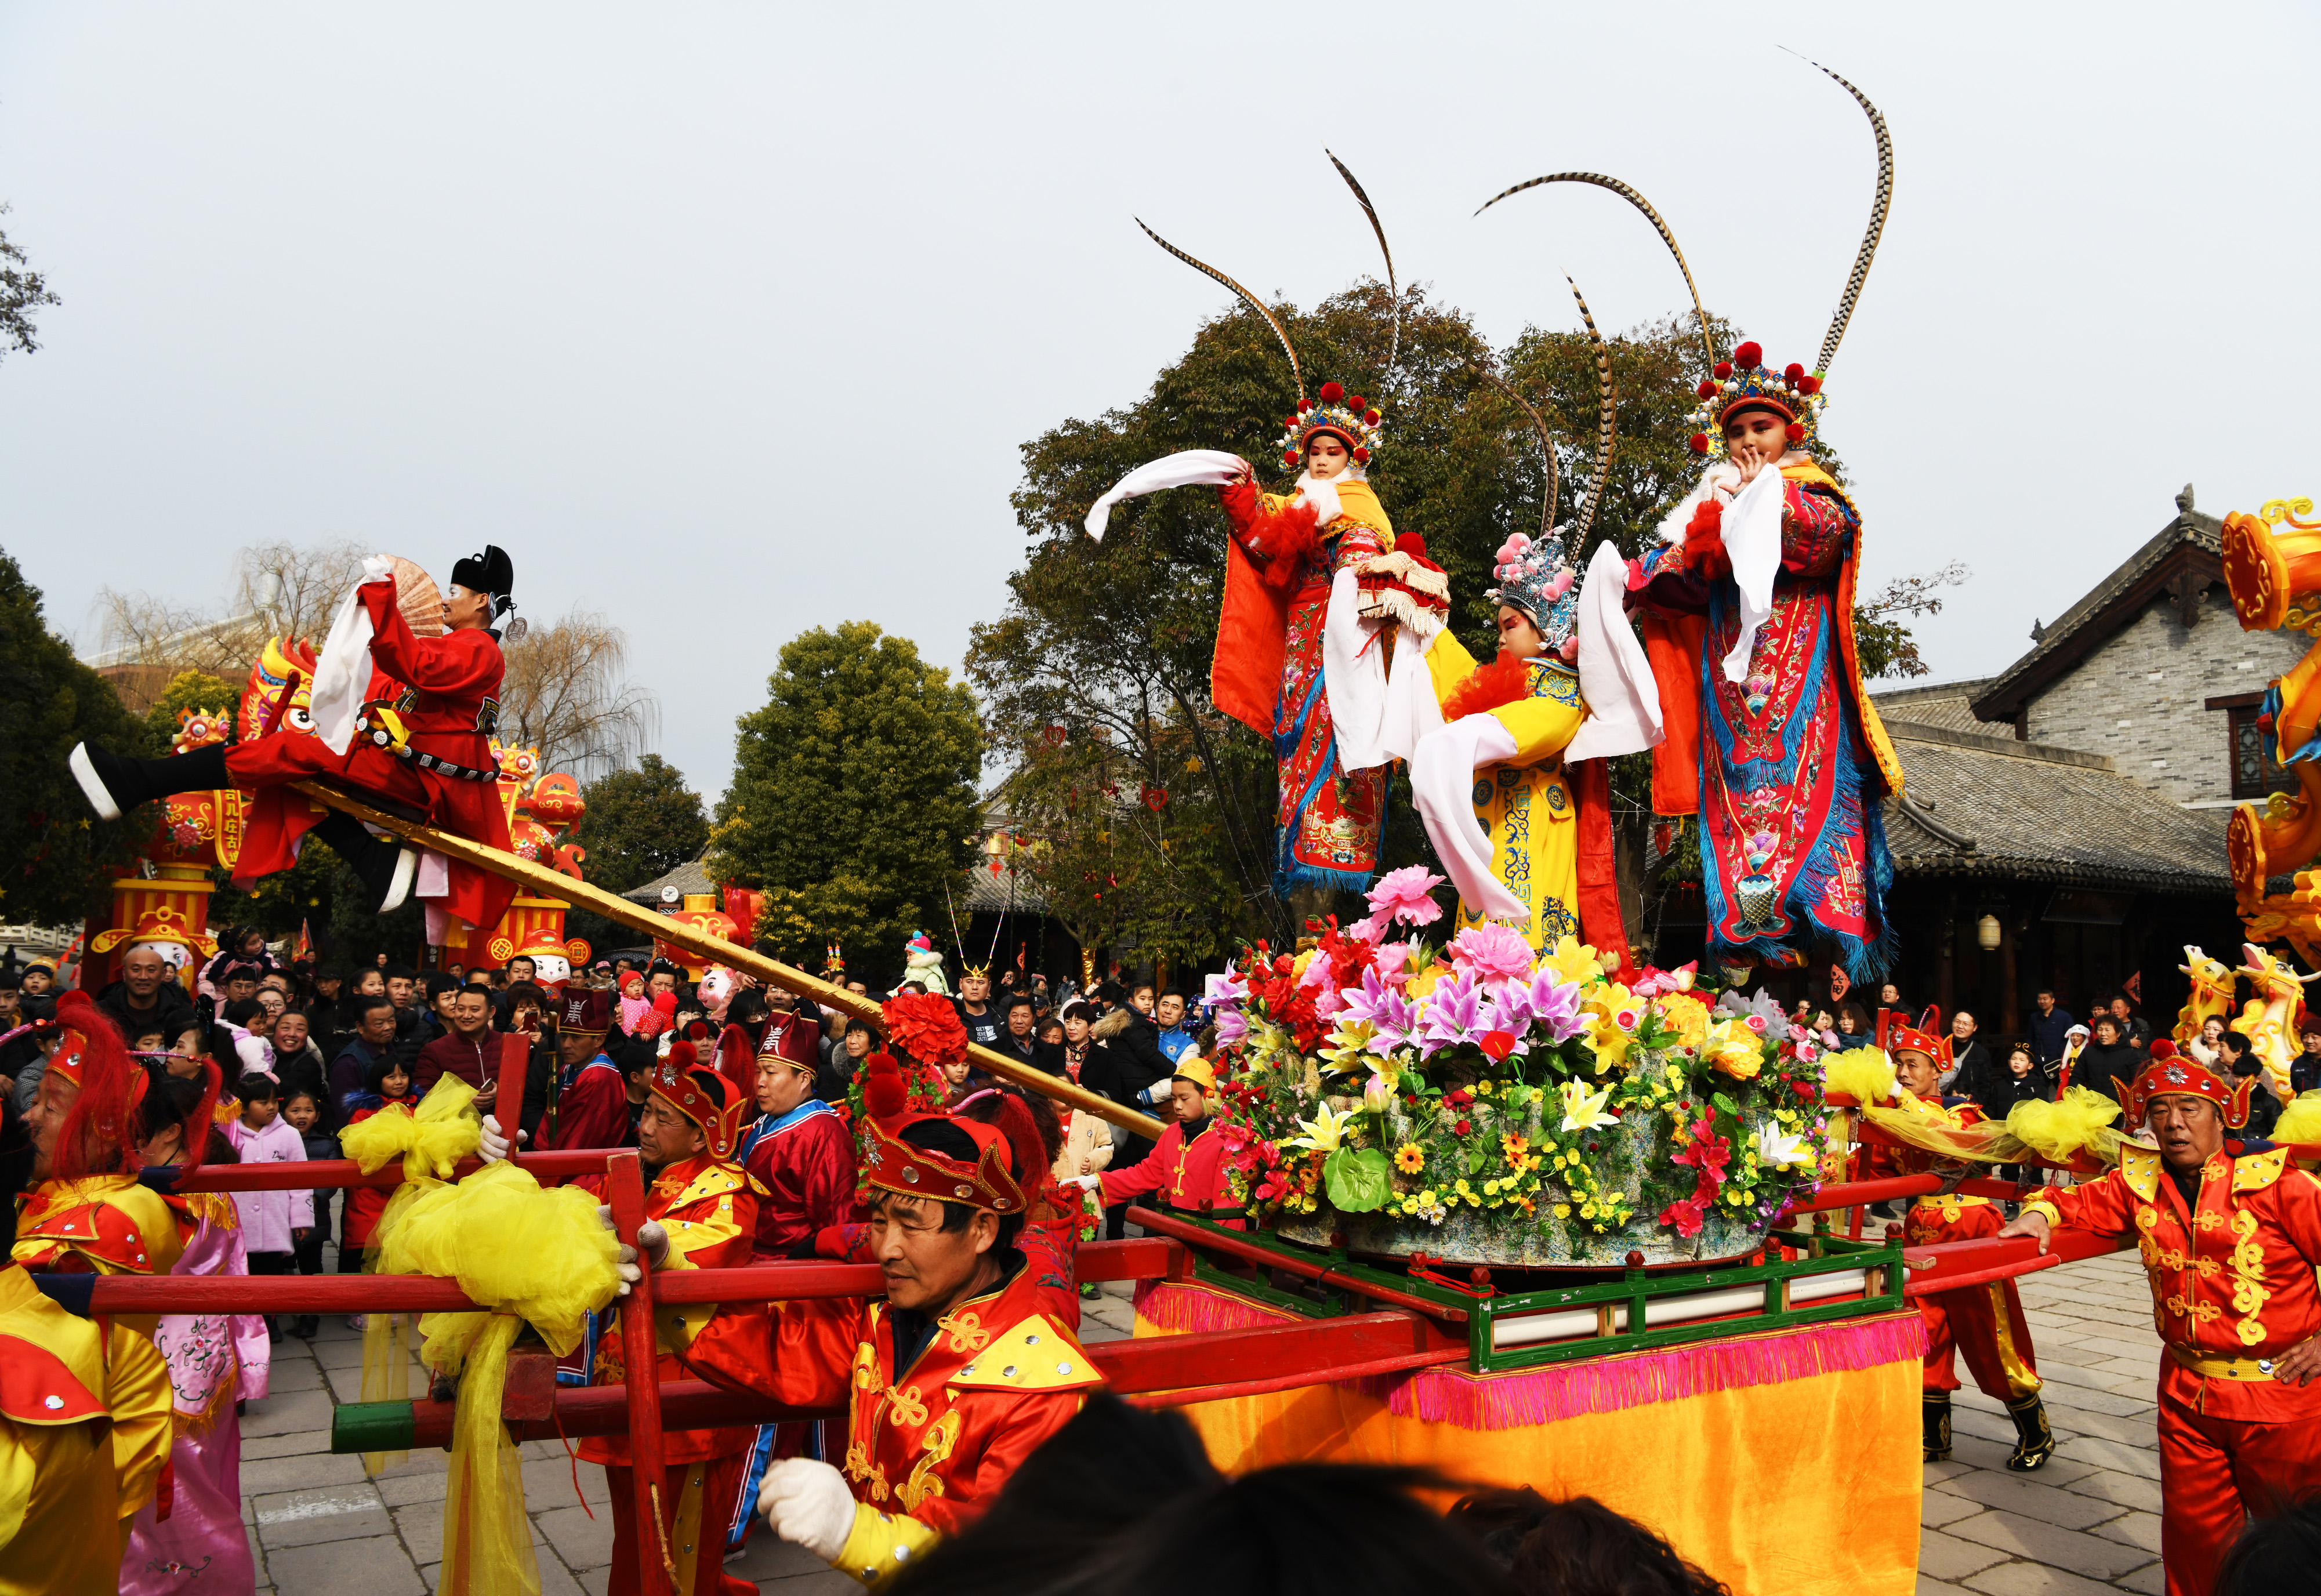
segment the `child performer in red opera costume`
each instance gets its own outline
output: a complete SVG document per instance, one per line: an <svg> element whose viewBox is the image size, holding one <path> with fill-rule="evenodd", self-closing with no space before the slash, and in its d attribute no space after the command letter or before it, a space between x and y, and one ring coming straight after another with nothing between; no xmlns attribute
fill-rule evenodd
<svg viewBox="0 0 2321 1596"><path fill-rule="evenodd" d="M2148 1128L2159 1147L2124 1144L2117 1169L2075 1188L2044 1187L1999 1234L2035 1236L2043 1253L2052 1228L2063 1226L2113 1238L2134 1237L2150 1280L2156 1325L2165 1345L2158 1390L2162 1554L2167 1596L2206 1596L2215 1588L2219 1564L2249 1518L2280 1514L2321 1490L2321 1179L2289 1163L2287 1148L2228 1154L2225 1135L2245 1124L2253 1077L2229 1082L2187 1057L2156 1058L2123 1093L2125 1125Z"/></svg>
<svg viewBox="0 0 2321 1596"><path fill-rule="evenodd" d="M653 1073L638 1126L638 1150L648 1180L646 1218L663 1231L669 1251L657 1268L726 1268L748 1263L763 1190L734 1160L744 1100L717 1071L697 1062L692 1044L678 1042ZM664 1474L660 1495L670 1555L692 1561L678 1581L696 1596L742 1596L755 1586L723 1573L727 1506L737 1496L755 1432L740 1427L669 1432L663 1438ZM635 1524L628 1438L618 1435L584 1437L578 1455L606 1468L614 1529L610 1596L633 1592L641 1536L653 1533ZM717 1310L713 1304L662 1309L657 1316L661 1354L655 1376L663 1382L687 1377L670 1349L687 1345ZM623 1340L609 1332L596 1338L590 1384L624 1383Z"/></svg>
<svg viewBox="0 0 2321 1596"><path fill-rule="evenodd" d="M1063 1184L1097 1190L1106 1208L1158 1191L1164 1209L1181 1210L1215 1218L1235 1229L1242 1227L1224 1178L1222 1140L1213 1133L1212 1111L1216 1086L1214 1066L1196 1053L1181 1057L1171 1078L1171 1101L1176 1117L1147 1157L1134 1165L1073 1178Z"/></svg>
<svg viewBox="0 0 2321 1596"><path fill-rule="evenodd" d="M796 1406L848 1408L843 1467L807 1458L787 1458L769 1467L757 1501L771 1529L867 1583L876 1583L934 1540L974 1518L1026 1457L1072 1418L1102 1378L1071 1334L1043 1310L1044 1294L1015 1243L1028 1203L1015 1172L1015 1139L997 1126L939 1113L907 1113L901 1078L883 1072L866 1082L870 1249L887 1282L884 1297L746 1305L719 1315L684 1349L684 1363L701 1377Z"/></svg>
<svg viewBox="0 0 2321 1596"><path fill-rule="evenodd" d="M2005 1466L2024 1473L2045 1464L2054 1450L2031 1336L2014 1279L1918 1296L1916 1301L1928 1334L1922 1379L1924 1462L1938 1462L1951 1457L1951 1393L1960 1388L1953 1360L1961 1357L1980 1390L2006 1404L2019 1437ZM1939 1014L1930 1008L1916 1026L1895 1022L1886 1033L1901 1106L1931 1127L1962 1128L1986 1120L1980 1107L1963 1096L1944 1099L1939 1090ZM1989 1199L1947 1190L1918 1196L1910 1202L1905 1233L1910 1245L1925 1245L1996 1236L2004 1221L2004 1210ZM1977 1168L1924 1148L1873 1145L1862 1149L1861 1179L1875 1179L1931 1172L1956 1181Z"/></svg>
<svg viewBox="0 0 2321 1596"><path fill-rule="evenodd" d="M245 888L295 863L305 834L317 834L357 871L382 914L397 907L416 889L429 911L429 940L440 943L448 916L479 930L499 923L514 894L514 885L453 860L422 863L416 852L286 789L288 783L320 778L416 812L427 824L505 852L511 844L489 740L496 726L505 664L493 623L512 607L513 564L504 552L490 546L457 562L442 606L442 634L419 636L396 605L396 583L383 558L365 561L367 577L342 608L317 667L310 730L278 725L244 732L244 739L159 760L130 760L87 743L75 746L68 761L84 793L101 817L114 820L148 801L181 792L237 788L255 793L234 880Z"/></svg>

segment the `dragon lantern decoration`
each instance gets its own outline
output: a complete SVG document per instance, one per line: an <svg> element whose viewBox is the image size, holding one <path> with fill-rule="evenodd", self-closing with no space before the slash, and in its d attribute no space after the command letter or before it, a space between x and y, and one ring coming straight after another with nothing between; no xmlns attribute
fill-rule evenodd
<svg viewBox="0 0 2321 1596"><path fill-rule="evenodd" d="M2307 963L2321 963L2321 871L2310 868L2321 849L2321 641L2290 671L2270 684L2256 722L2269 760L2297 778L2297 790L2237 807L2226 838L2238 909L2253 942L2287 941ZM2321 520L2315 520L2311 497L2270 500L2253 515L2234 513L2225 520L2222 541L2223 565L2239 623L2248 632L2293 628L2321 640Z"/></svg>

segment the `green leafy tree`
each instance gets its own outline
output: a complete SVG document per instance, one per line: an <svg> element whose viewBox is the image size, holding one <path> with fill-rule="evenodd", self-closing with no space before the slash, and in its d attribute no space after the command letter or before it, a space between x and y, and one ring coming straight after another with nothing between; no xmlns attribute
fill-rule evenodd
<svg viewBox="0 0 2321 1596"><path fill-rule="evenodd" d="M647 753L633 769L616 770L587 784L582 792L586 811L573 835L587 852L584 869L587 881L613 892L625 891L699 857L709 841L710 825L701 796L687 786L681 772L656 754Z"/></svg>
<svg viewBox="0 0 2321 1596"><path fill-rule="evenodd" d="M945 670L923 662L915 645L864 621L807 631L783 647L765 706L739 720L734 779L717 807L708 868L713 877L767 891L760 936L793 953L815 956L830 939L843 942L851 967L898 967L902 944L916 929L933 929L946 919L946 889L955 898L974 847L982 740L973 697Z"/></svg>
<svg viewBox="0 0 2321 1596"><path fill-rule="evenodd" d="M131 863L159 823L159 810L149 806L114 824L95 820L65 759L75 743L86 739L145 756L158 752L148 731L95 670L75 659L68 644L47 628L41 592L25 579L14 559L0 552L0 917L20 923L59 925L81 920L114 871Z"/></svg>
<svg viewBox="0 0 2321 1596"><path fill-rule="evenodd" d="M189 709L216 713L223 717L230 741L235 736L239 712L239 690L220 678L197 670L182 670L172 677L166 690L149 709L144 718L150 734L164 749L173 744L178 732L180 713Z"/></svg>
<svg viewBox="0 0 2321 1596"><path fill-rule="evenodd" d="M28 354L38 348L34 314L39 308L62 303L48 287L40 272L31 269L23 250L0 233L0 354L11 348ZM0 205L0 214L9 208Z"/></svg>

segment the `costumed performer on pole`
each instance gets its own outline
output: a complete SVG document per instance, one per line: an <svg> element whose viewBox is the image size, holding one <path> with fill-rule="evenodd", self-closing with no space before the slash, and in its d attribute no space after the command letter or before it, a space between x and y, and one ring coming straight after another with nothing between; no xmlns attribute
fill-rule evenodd
<svg viewBox="0 0 2321 1596"><path fill-rule="evenodd" d="M1072 1418L1101 1376L1069 1331L1042 1309L1042 1293L1015 1242L1027 1206L1010 1136L997 1126L940 1113L909 1113L900 1075L885 1071L866 1081L867 1145L861 1174L870 1191L869 1244L887 1282L883 1297L737 1305L716 1316L683 1352L687 1365L705 1379L796 1407L846 1407L848 1443L842 1467L804 1457L770 1466L758 1500L772 1530L870 1584L979 1513L1028 1455Z"/></svg>
<svg viewBox="0 0 2321 1596"><path fill-rule="evenodd" d="M1662 736L1657 691L1648 661L1622 613L1625 567L1611 540L1600 543L1584 586L1566 556L1565 531L1552 524L1558 488L1553 440L1535 410L1500 382L1529 415L1545 451L1549 477L1539 537L1514 534L1500 548L1496 567L1499 652L1481 667L1445 625L1432 636L1424 655L1443 724L1422 738L1409 765L1415 801L1460 899L1457 919L1462 928L1494 923L1514 929L1534 949L1552 950L1570 935L1629 963L1614 858L1607 758L1652 748ZM1596 480L1572 537L1586 543L1611 461L1615 420L1608 354L1584 302L1579 299L1597 363L1600 423Z"/></svg>
<svg viewBox="0 0 2321 1596"><path fill-rule="evenodd" d="M2014 1278L1917 1296L1928 1343L1922 1371L1923 1461L1932 1463L1950 1458L1952 1445L1951 1394L1961 1386L1953 1363L1961 1357L1980 1391L2005 1404L2019 1436L2005 1464L2009 1470L2025 1473L2044 1464L2055 1446L2043 1407L2034 1343ZM1914 1246L1997 1236L2005 1221L2004 1208L1988 1198L1960 1193L1953 1188L1977 1166L1924 1147L1869 1145L1861 1149L1858 1179L1880 1179L1932 1172L1943 1178L1946 1189L1912 1199L1906 1219L1906 1238ZM1940 1090L1940 1011L1929 1008L1914 1026L1901 1015L1893 1016L1881 1043L1893 1057L1894 1102L1916 1122L1932 1131L1956 1131L1988 1122L1980 1105L1963 1094L1945 1098Z"/></svg>
<svg viewBox="0 0 2321 1596"><path fill-rule="evenodd" d="M177 793L236 788L253 794L234 880L244 889L294 864L305 834L316 834L357 872L381 914L396 908L415 889L428 909L428 941L441 944L451 917L478 930L497 925L515 894L514 885L484 871L372 835L360 822L286 789L287 783L318 778L413 812L428 825L505 852L512 846L489 741L496 727L505 665L494 621L514 607L512 561L496 546L458 561L441 606L441 634L421 637L397 606L398 579L383 556L365 560L366 579L342 605L323 648L311 695L312 731L278 723L234 744L214 744L161 760L131 760L88 743L75 745L68 764L98 816L115 820L145 802Z"/></svg>
<svg viewBox="0 0 2321 1596"><path fill-rule="evenodd" d="M1866 276L1891 194L1891 150L1881 115L1860 92L1831 73L1871 118L1880 157L1880 186L1867 236L1812 373L1799 364L1770 368L1753 340L1720 360L1690 273L1667 224L1634 187L1595 173L1558 173L1502 194L1557 181L1585 181L1621 194L1653 222L1691 287L1706 360L1691 448L1716 461L1660 528L1663 544L1630 570L1631 606L1640 608L1668 734L1655 752L1652 807L1664 816L1699 816L1709 955L1726 966L1800 967L1814 945L1828 944L1855 981L1875 977L1891 953L1884 901L1894 877L1879 803L1903 788L1903 771L1864 689L1852 618L1861 521L1853 501L1812 457L1825 378Z"/></svg>
<svg viewBox="0 0 2321 1596"><path fill-rule="evenodd" d="M1389 761L1406 757L1439 719L1416 663L1422 643L1385 614L1366 615L1356 568L1396 546L1394 527L1366 474L1384 434L1379 405L1329 381L1307 400L1295 348L1273 311L1232 278L1170 245L1145 229L1163 249L1233 290L1269 324L1288 354L1299 395L1279 444L1281 463L1298 472L1294 494L1261 493L1250 462L1224 451L1186 451L1138 468L1098 499L1086 520L1090 535L1101 538L1112 507L1124 499L1177 486L1215 485L1230 524L1224 598L1211 675L1215 707L1272 741L1278 768L1275 889L1364 890L1376 867L1384 827ZM1395 340L1386 369L1390 374L1398 353L1399 302L1388 255L1389 291L1395 305ZM1378 227L1368 200L1342 164L1339 169Z"/></svg>
<svg viewBox="0 0 2321 1596"><path fill-rule="evenodd" d="M135 1516L162 1488L173 1436L170 1368L153 1343L158 1316L87 1315L94 1276L163 1274L177 1261L190 1228L160 1194L139 1181L144 1099L152 1081L84 991L70 989L58 999L56 1017L40 1022L59 1036L23 1125L30 1137L32 1190L11 1199L15 1222L8 1268L0 1273L0 1354L12 1373L54 1376L54 1385L0 1383L0 1592L116 1591ZM215 1091L214 1076L196 1111L205 1116ZM70 1312L60 1327L42 1294ZM9 1537L12 1511L24 1522ZM19 1147L12 1128L0 1143Z"/></svg>
<svg viewBox="0 0 2321 1596"><path fill-rule="evenodd" d="M250 1590L255 1583L254 1562L241 1515L240 1403L269 1395L270 1347L265 1316L227 1309L160 1315L154 1343L168 1366L174 1417L166 1497L140 1508L118 1574L123 1596L164 1596L167 1592ZM141 1160L146 1170L161 1171L235 1160L228 1141L212 1126L203 1108L216 1090L213 1081L156 1076L143 1100ZM249 1272L238 1209L232 1195L194 1191L165 1199L194 1229L169 1272L174 1276L243 1277ZM205 1076L215 1071L205 1059Z"/></svg>
<svg viewBox="0 0 2321 1596"><path fill-rule="evenodd" d="M2289 1163L2287 1148L2229 1154L2226 1134L2244 1125L2253 1077L2227 1081L2187 1057L2156 1058L2123 1093L2126 1125L2149 1129L2158 1148L2123 1142L2118 1168L2075 1188L2044 1187L1998 1235L2035 1236L2043 1254L2052 1227L2068 1227L2113 1239L2134 1237L2151 1284L2155 1323L2165 1345L2158 1387L2162 1555L2167 1596L2209 1596L2222 1560L2248 1518L2276 1515L2321 1491L2321 1179Z"/></svg>

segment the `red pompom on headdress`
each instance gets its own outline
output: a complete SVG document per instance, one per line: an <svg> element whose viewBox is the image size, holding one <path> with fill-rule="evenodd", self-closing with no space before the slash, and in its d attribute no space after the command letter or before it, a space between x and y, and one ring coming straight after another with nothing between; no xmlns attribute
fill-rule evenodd
<svg viewBox="0 0 2321 1596"><path fill-rule="evenodd" d="M870 1055L866 1062L866 1077L864 1084L864 1107L866 1114L871 1120L881 1123L895 1119L903 1113L907 1104L907 1088L901 1076L897 1062L891 1054L881 1052Z"/></svg>
<svg viewBox="0 0 2321 1596"><path fill-rule="evenodd" d="M1327 381L1317 390L1320 402L1326 405L1339 403L1344 397L1344 391L1340 384L1334 381Z"/></svg>
<svg viewBox="0 0 2321 1596"><path fill-rule="evenodd" d="M58 1133L51 1164L51 1178L68 1181L117 1171L132 1173L142 1165L140 1148L144 1139L141 1106L150 1080L146 1071L132 1057L115 1023L96 1007L86 991L70 988L58 999L54 1026L63 1034L47 1072L79 1087L79 1092Z"/></svg>
<svg viewBox="0 0 2321 1596"><path fill-rule="evenodd" d="M1737 367L1753 368L1762 365L1762 352L1761 345L1752 340L1741 344L1734 350L1734 361Z"/></svg>

